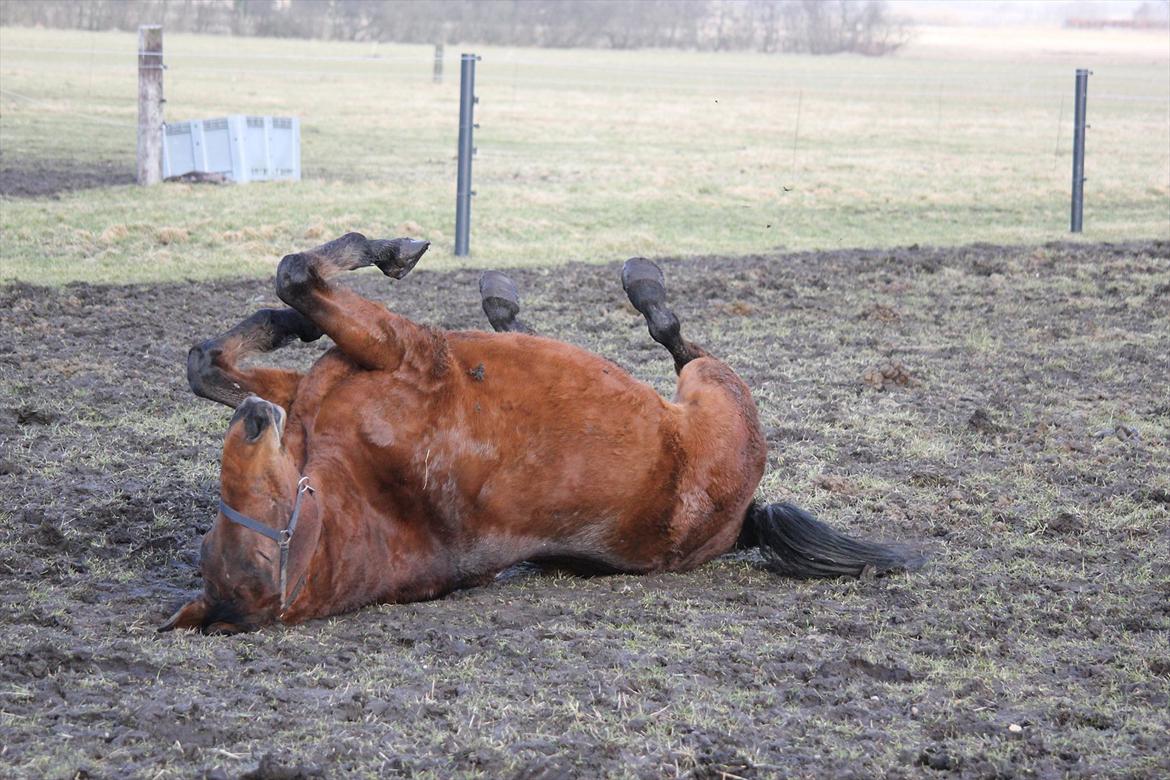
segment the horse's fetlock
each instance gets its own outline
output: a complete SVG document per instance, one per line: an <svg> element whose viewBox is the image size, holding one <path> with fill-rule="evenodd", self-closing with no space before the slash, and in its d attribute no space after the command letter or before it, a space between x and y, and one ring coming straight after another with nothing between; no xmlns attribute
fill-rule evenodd
<svg viewBox="0 0 1170 780"><path fill-rule="evenodd" d="M649 330L652 338L657 342L669 348L673 344L677 343L681 337L681 327L679 319L671 310L663 308L656 308L647 315Z"/></svg>
<svg viewBox="0 0 1170 780"><path fill-rule="evenodd" d="M271 322L278 333L286 333L295 335L303 342L311 342L317 340L323 335L323 331L310 320L295 310L285 309L283 310L271 310Z"/></svg>
<svg viewBox="0 0 1170 780"><path fill-rule="evenodd" d="M271 331L279 327L281 310L275 309L261 309L254 316L256 320L255 324L260 327Z"/></svg>

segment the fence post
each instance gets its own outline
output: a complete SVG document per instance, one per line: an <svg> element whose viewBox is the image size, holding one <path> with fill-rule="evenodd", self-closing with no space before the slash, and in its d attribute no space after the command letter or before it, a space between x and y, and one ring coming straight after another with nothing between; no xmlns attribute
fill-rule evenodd
<svg viewBox="0 0 1170 780"><path fill-rule="evenodd" d="M160 183L162 178L163 114L163 53L162 26L145 25L138 28L138 122L137 145L137 180L139 185L151 185Z"/></svg>
<svg viewBox="0 0 1170 780"><path fill-rule="evenodd" d="M443 79L443 66L444 44L438 42L434 47L433 80L434 83L441 83Z"/></svg>
<svg viewBox="0 0 1170 780"><path fill-rule="evenodd" d="M462 53L461 58L461 83L457 185L455 256L465 256L469 255L469 244L471 197L476 193L471 189L472 175L472 158L475 153L473 142L473 130L477 127L473 120L474 106L479 100L474 94L475 64L480 58L474 54Z"/></svg>
<svg viewBox="0 0 1170 780"><path fill-rule="evenodd" d="M1082 233L1083 213L1084 162L1087 96L1087 80L1092 71L1077 68L1075 86L1074 136L1072 184L1071 223L1070 231L1074 233Z"/></svg>

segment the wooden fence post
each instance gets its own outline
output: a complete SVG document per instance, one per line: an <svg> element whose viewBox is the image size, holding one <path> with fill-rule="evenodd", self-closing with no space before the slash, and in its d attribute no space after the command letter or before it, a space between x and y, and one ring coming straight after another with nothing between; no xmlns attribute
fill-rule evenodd
<svg viewBox="0 0 1170 780"><path fill-rule="evenodd" d="M140 185L159 184L162 179L163 123L163 57L162 26L145 25L138 28L138 123L137 146L137 180Z"/></svg>

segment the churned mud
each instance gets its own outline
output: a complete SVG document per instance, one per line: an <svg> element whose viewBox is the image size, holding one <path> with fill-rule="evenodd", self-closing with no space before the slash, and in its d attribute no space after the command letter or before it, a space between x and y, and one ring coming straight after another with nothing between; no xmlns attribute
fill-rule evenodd
<svg viewBox="0 0 1170 780"><path fill-rule="evenodd" d="M1170 443L1170 244L994 246L665 260L670 295L688 336L728 359L753 388L771 449L761 498L794 500L852 534L918 543L933 557L911 577L801 583L770 576L751 553L730 556L689 574L586 579L519 568L494 584L430 603L377 607L300 627L225 638L153 630L198 585L198 540L215 516L220 440L231 412L191 396L183 378L186 347L275 302L269 280L120 287L0 287L0 772L15 777L744 777L1156 777L1170 772ZM669 394L672 363L624 300L616 263L517 271L527 321L544 333L599 351ZM485 328L473 272L430 273L422 267L397 284L372 271L352 275L357 289L418 320L450 328ZM273 359L306 366L324 347L290 346Z"/></svg>
<svg viewBox="0 0 1170 780"><path fill-rule="evenodd" d="M136 171L121 164L107 162L77 161L68 159L12 162L0 156L0 197L30 198L35 197L53 197L65 192L134 183Z"/></svg>

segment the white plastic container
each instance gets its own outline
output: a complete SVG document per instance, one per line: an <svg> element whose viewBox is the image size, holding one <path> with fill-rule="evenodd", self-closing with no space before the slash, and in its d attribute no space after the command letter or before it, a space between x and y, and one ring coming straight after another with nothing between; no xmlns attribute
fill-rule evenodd
<svg viewBox="0 0 1170 780"><path fill-rule="evenodd" d="M299 118L283 117L233 115L224 118L197 120L166 124L164 136L163 171L164 178L195 172L220 174L235 182L271 180L301 180Z"/></svg>

